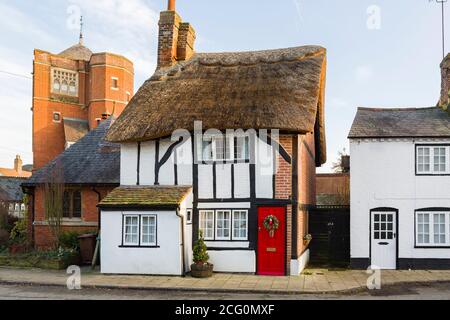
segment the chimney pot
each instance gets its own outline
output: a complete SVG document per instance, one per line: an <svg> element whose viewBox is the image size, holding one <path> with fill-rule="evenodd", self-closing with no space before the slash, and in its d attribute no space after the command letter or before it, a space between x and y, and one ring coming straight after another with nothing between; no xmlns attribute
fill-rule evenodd
<svg viewBox="0 0 450 320"><path fill-rule="evenodd" d="M19 174L17 175L21 175L22 173L22 169L23 163L21 159L20 155L16 155L16 157L14 161L14 170Z"/></svg>
<svg viewBox="0 0 450 320"><path fill-rule="evenodd" d="M168 11L175 11L176 9L175 0L169 0L168 3Z"/></svg>

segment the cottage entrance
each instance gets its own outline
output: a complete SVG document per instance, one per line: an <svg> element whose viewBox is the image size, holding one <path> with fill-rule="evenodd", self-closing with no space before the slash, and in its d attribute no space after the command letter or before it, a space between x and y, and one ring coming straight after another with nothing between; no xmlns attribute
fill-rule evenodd
<svg viewBox="0 0 450 320"><path fill-rule="evenodd" d="M258 210L258 239L257 274L260 275L285 276L286 237L285 231L286 229L286 211L285 207L260 207Z"/></svg>
<svg viewBox="0 0 450 320"><path fill-rule="evenodd" d="M382 269L397 269L397 264L397 213L394 211L391 212L387 211L371 211L371 262L372 266L376 266Z"/></svg>

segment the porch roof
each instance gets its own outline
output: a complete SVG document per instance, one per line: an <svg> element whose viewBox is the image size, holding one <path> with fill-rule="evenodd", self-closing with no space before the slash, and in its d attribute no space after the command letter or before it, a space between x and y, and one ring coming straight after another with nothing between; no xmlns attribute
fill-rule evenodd
<svg viewBox="0 0 450 320"><path fill-rule="evenodd" d="M115 189L104 198L98 206L101 208L137 208L160 207L176 207L181 204L191 191L193 187L189 186L122 186Z"/></svg>

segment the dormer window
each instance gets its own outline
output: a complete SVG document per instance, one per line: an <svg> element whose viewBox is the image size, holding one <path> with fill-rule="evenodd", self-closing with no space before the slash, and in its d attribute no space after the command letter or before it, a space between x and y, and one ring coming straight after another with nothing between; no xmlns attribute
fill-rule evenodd
<svg viewBox="0 0 450 320"><path fill-rule="evenodd" d="M203 142L203 150L202 148L203 161L208 162L216 162L249 161L250 156L249 143L249 136L217 135L219 136L213 136L211 137L205 136Z"/></svg>
<svg viewBox="0 0 450 320"><path fill-rule="evenodd" d="M63 69L53 68L51 73L52 77L52 84L51 89L52 93L60 95L64 95L76 97L78 96L78 73L73 71L65 70Z"/></svg>
<svg viewBox="0 0 450 320"><path fill-rule="evenodd" d="M450 146L442 145L422 145L420 146L416 146L416 171L418 175L450 175Z"/></svg>

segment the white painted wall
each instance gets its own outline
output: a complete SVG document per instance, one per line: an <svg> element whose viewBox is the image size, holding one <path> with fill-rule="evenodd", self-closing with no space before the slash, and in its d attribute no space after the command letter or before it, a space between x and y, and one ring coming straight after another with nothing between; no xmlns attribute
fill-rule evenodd
<svg viewBox="0 0 450 320"><path fill-rule="evenodd" d="M137 143L125 143L121 145L121 172L120 176L121 180L121 185L136 185L137 181L137 156L138 154Z"/></svg>
<svg viewBox="0 0 450 320"><path fill-rule="evenodd" d="M214 271L219 272L242 273L256 273L256 255L254 251L209 251L210 259L210 263L214 264Z"/></svg>
<svg viewBox="0 0 450 320"><path fill-rule="evenodd" d="M301 274L308 264L310 259L310 251L308 248L298 259L294 260L291 260L291 275L293 276L297 276Z"/></svg>
<svg viewBox="0 0 450 320"><path fill-rule="evenodd" d="M155 179L155 141L141 143L141 149L140 172L140 185L154 185ZM130 166L130 164L127 165Z"/></svg>
<svg viewBox="0 0 450 320"><path fill-rule="evenodd" d="M159 248L120 248L122 241L122 212L102 211L101 215L102 219L101 262L101 272L107 274L137 274L160 275L182 275L181 236L180 218L177 216L175 211L169 212L125 212L128 214L156 214L158 226L157 235Z"/></svg>
<svg viewBox="0 0 450 320"><path fill-rule="evenodd" d="M199 181L198 188L199 198L202 199L211 199L214 197L213 188L213 166L211 165L199 165L198 168L198 177Z"/></svg>
<svg viewBox="0 0 450 320"><path fill-rule="evenodd" d="M256 146L256 154L257 158L256 167L256 198L273 198L274 193L273 186L274 163L276 158L274 158L273 148L262 141L258 138Z"/></svg>
<svg viewBox="0 0 450 320"><path fill-rule="evenodd" d="M171 156L167 162L160 168L159 177L159 184L162 185L173 185L175 184L175 180L174 157L174 153L172 153ZM165 140L160 140L159 159L160 160L162 159L169 148L174 142L169 139L163 139Z"/></svg>
<svg viewBox="0 0 450 320"><path fill-rule="evenodd" d="M414 141L410 139L401 141L386 140L382 142L373 140L360 141L355 139L350 142L351 164L351 258L369 258L369 238L370 210L379 207L391 207L399 210L399 258L450 258L450 249L415 249L414 210L429 207L450 207L450 176L415 176L415 144L450 143L450 140L443 141L439 140L418 140Z"/></svg>
<svg viewBox="0 0 450 320"><path fill-rule="evenodd" d="M216 178L217 198L222 199L228 199L232 198L232 189L231 168L232 164L217 164L216 167Z"/></svg>
<svg viewBox="0 0 450 320"><path fill-rule="evenodd" d="M239 163L234 165L234 172L235 188L234 193L235 191L235 198L241 199L246 198L250 198L250 173L249 164L241 163Z"/></svg>

